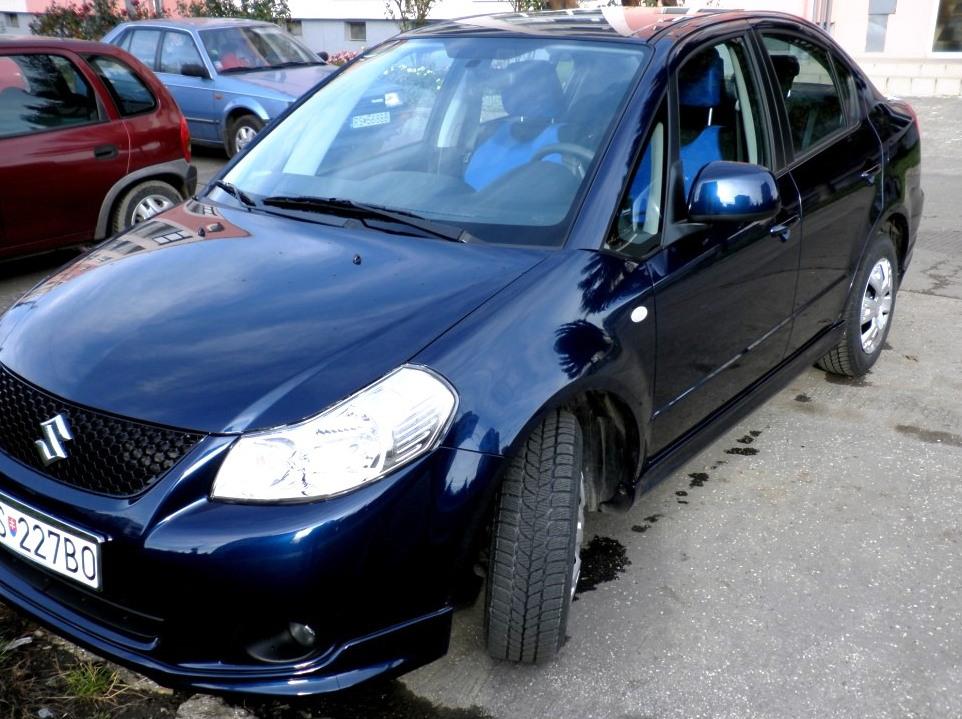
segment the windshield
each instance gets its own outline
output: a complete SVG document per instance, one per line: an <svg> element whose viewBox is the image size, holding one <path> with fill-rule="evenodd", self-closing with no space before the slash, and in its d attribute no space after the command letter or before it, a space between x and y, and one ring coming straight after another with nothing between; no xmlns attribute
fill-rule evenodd
<svg viewBox="0 0 962 719"><path fill-rule="evenodd" d="M277 27L264 25L265 26L242 26L201 31L200 36L215 67L219 72L236 72L299 64L315 64L321 61L316 55L298 42L295 38Z"/></svg>
<svg viewBox="0 0 962 719"><path fill-rule="evenodd" d="M559 245L587 175L646 55L646 46L569 40L478 38L435 38L397 41L360 59L312 96L247 153L224 179L256 200L271 197L334 198L386 207L462 228L483 241L517 244Z"/></svg>

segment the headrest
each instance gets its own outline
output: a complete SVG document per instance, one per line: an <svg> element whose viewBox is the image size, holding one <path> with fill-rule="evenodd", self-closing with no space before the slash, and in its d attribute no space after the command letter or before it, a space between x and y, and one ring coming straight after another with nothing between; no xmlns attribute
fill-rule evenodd
<svg viewBox="0 0 962 719"><path fill-rule="evenodd" d="M775 54L770 56L783 95L787 96L793 84L794 80L800 73L800 64L798 58L793 55L787 54Z"/></svg>
<svg viewBox="0 0 962 719"><path fill-rule="evenodd" d="M501 93L503 107L510 116L532 119L549 120L557 118L562 112L564 106L563 91L554 66L550 62L539 60L515 62L508 69L509 75L508 80Z"/></svg>
<svg viewBox="0 0 962 719"><path fill-rule="evenodd" d="M684 106L706 108L711 108L720 105L722 100L724 67L722 59L715 48L698 55L683 66L679 74L679 84L680 104Z"/></svg>

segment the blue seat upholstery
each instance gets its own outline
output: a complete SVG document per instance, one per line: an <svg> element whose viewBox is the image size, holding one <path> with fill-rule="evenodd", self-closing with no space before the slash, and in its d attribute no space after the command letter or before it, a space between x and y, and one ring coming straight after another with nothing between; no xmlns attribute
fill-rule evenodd
<svg viewBox="0 0 962 719"><path fill-rule="evenodd" d="M723 95L724 67L720 55L713 49L691 61L682 70L679 80L679 100L683 118L687 115L694 115L704 126L695 138L680 148L680 155L684 174L685 196L689 194L692 184L699 171L710 162L724 159L721 140L722 126L711 124L712 110L721 106Z"/></svg>
<svg viewBox="0 0 962 719"><path fill-rule="evenodd" d="M471 157L465 172L464 181L476 190L480 190L508 172L529 162L539 148L559 142L560 125L554 122L563 113L564 103L563 91L553 65L545 61L523 61L511 66L509 79L501 93L502 103L508 117L501 121L496 131L479 145ZM548 156L545 160L560 161L559 156Z"/></svg>

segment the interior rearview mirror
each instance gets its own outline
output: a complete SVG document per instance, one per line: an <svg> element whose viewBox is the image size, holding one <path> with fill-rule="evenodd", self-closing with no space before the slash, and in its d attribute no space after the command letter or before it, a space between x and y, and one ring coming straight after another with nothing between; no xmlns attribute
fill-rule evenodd
<svg viewBox="0 0 962 719"><path fill-rule="evenodd" d="M716 161L705 165L695 178L688 200L688 219L692 222L702 223L721 222L752 222L773 219L780 209L781 203L775 178L768 169L755 164L723 161Z"/></svg>

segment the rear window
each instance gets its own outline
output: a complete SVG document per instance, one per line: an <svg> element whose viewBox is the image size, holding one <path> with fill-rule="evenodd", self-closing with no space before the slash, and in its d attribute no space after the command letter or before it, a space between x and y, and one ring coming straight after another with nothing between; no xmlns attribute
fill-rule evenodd
<svg viewBox="0 0 962 719"><path fill-rule="evenodd" d="M134 115L149 111L156 107L156 99L138 75L124 62L116 58L104 56L93 56L88 59L97 74L107 87L118 108L121 115L126 116Z"/></svg>

